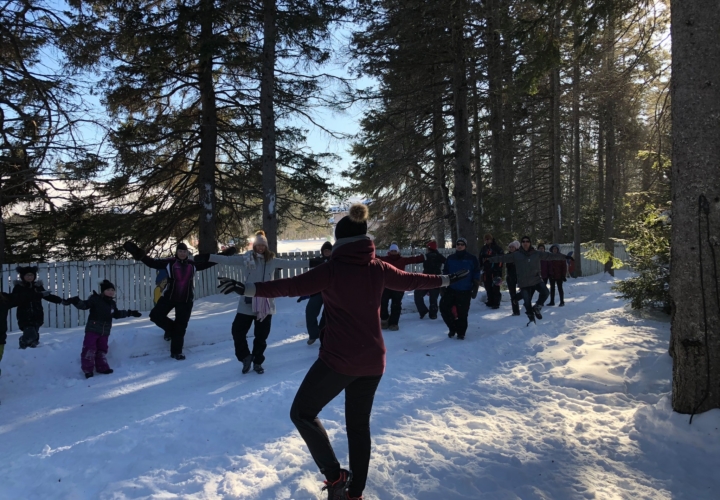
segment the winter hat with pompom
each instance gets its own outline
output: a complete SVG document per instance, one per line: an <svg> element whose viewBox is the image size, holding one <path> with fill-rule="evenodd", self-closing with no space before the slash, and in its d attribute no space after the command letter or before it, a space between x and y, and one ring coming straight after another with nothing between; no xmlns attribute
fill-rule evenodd
<svg viewBox="0 0 720 500"><path fill-rule="evenodd" d="M432 241L427 242L426 247L432 250L437 250L438 248L437 242L434 240L430 240Z"/></svg>
<svg viewBox="0 0 720 500"><path fill-rule="evenodd" d="M115 290L116 289L114 284L113 283L106 279L107 280L103 280L100 284L100 287L101 293L104 293L106 290L111 289Z"/></svg>
<svg viewBox="0 0 720 500"><path fill-rule="evenodd" d="M259 245L263 245L268 248L268 240L267 240L265 232L262 230L256 232L256 237L253 246Z"/></svg>
<svg viewBox="0 0 720 500"><path fill-rule="evenodd" d="M349 214L341 219L336 226L335 233L336 240L363 235L367 234L367 221L369 217L369 209L364 205L359 203L351 206Z"/></svg>
<svg viewBox="0 0 720 500"><path fill-rule="evenodd" d="M520 246L521 246L519 241L516 240L512 242L507 246L510 248L515 248L516 250L520 248Z"/></svg>
<svg viewBox="0 0 720 500"><path fill-rule="evenodd" d="M395 251L395 252L399 252L399 248L397 244L393 242L390 246L388 251L390 252Z"/></svg>

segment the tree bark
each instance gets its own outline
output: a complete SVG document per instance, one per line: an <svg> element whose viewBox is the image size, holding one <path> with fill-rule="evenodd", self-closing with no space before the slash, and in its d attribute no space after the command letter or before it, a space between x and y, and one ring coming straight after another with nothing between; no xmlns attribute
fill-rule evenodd
<svg viewBox="0 0 720 500"><path fill-rule="evenodd" d="M217 215L215 170L217 143L217 117L216 100L213 77L213 0L202 0L201 7L201 19L199 73L199 86L201 105L201 140L197 181L200 207L198 243L200 253L214 253L218 250L217 239Z"/></svg>
<svg viewBox="0 0 720 500"><path fill-rule="evenodd" d="M435 204L434 211L436 220L433 233L439 247L444 248L446 236L445 230L446 226L445 223L451 211L450 201L445 189L444 156L445 125L442 112L442 93L439 93L435 98L433 106L433 166L435 182L433 189L433 199Z"/></svg>
<svg viewBox="0 0 720 500"><path fill-rule="evenodd" d="M551 98L550 103L551 107L550 142L551 177L552 207L552 238L554 242L559 242L562 240L561 228L561 219L562 215L561 208L562 199L561 184L561 152L560 129L560 100L561 96L560 87L560 69L558 63L551 71L550 76ZM560 14L558 11L553 22L553 40L559 39L560 27Z"/></svg>
<svg viewBox="0 0 720 500"><path fill-rule="evenodd" d="M474 254L478 252L476 241L472 236L474 231L471 165L471 144L469 133L467 64L465 52L464 21L466 7L463 1L456 1L453 5L454 17L452 38L453 42L453 76L452 81L455 145L454 184L453 195L455 202L455 211L458 235L468 240L468 251Z"/></svg>
<svg viewBox="0 0 720 500"><path fill-rule="evenodd" d="M671 0L672 60L671 114L673 135L672 156L672 234L670 291L672 302L671 342L670 351L673 355L672 407L679 413L702 412L720 406L720 301L716 271L720 266L720 249L717 242L720 232L720 85L720 10L715 0ZM700 204L701 194L707 198L707 204ZM707 238L707 219L711 241Z"/></svg>
<svg viewBox="0 0 720 500"><path fill-rule="evenodd" d="M500 37L500 0L488 0L487 6L486 37L488 68L488 85L489 107L490 114L489 119L489 126L491 134L491 168L493 189L502 193L503 177L503 92L503 75L502 52Z"/></svg>
<svg viewBox="0 0 720 500"><path fill-rule="evenodd" d="M573 159L574 181L574 246L573 251L575 276L582 276L581 235L581 223L580 219L581 209L581 177L580 144L580 82L581 74L579 54L580 53L579 40L579 20L576 15L574 26L574 36L576 53L573 66L573 107L572 111L573 129Z"/></svg>
<svg viewBox="0 0 720 500"><path fill-rule="evenodd" d="M615 121L615 103L612 95L607 95L605 102L605 124L606 151L604 207L604 224L603 238L605 250L611 255L605 265L605 271L613 277L612 258L614 254L614 234L615 186L617 171L617 155ZM612 14L608 22L607 37L609 44L606 57L606 70L610 84L614 83L615 79L615 52L614 48L615 38L614 19Z"/></svg>
<svg viewBox="0 0 720 500"><path fill-rule="evenodd" d="M276 253L277 249L278 228L277 213L277 176L276 137L274 107L274 92L275 78L274 71L276 55L276 0L263 0L263 40L260 97L260 107L262 138L262 178L263 200L263 228L266 234L270 250Z"/></svg>
<svg viewBox="0 0 720 500"><path fill-rule="evenodd" d="M479 112L480 105L478 91L478 73L476 68L477 62L473 60L472 65L472 81L473 89L472 93L473 103L473 144L474 154L473 158L475 179L475 207L476 237L478 248L481 248L480 239L484 233L483 220L483 187L482 164L482 157L480 136L481 134Z"/></svg>

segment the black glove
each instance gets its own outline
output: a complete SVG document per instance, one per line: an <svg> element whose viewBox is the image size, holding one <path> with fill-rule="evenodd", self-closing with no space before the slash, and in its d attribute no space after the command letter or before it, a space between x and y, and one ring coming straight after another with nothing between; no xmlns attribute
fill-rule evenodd
<svg viewBox="0 0 720 500"><path fill-rule="evenodd" d="M219 255L230 256L231 256L237 253L237 248L233 246L231 246L220 252Z"/></svg>
<svg viewBox="0 0 720 500"><path fill-rule="evenodd" d="M210 254L206 253L202 253L195 256L193 259L195 263L205 263L209 262Z"/></svg>
<svg viewBox="0 0 720 500"><path fill-rule="evenodd" d="M137 317L141 317L142 315L139 311L135 310L128 310L128 316Z"/></svg>
<svg viewBox="0 0 720 500"><path fill-rule="evenodd" d="M217 286L223 294L229 294L234 292L240 295L243 295L245 291L245 287L244 284L230 278L225 277L221 277L217 279L220 281L220 285Z"/></svg>
<svg viewBox="0 0 720 500"><path fill-rule="evenodd" d="M136 260L141 260L147 254L143 250L130 240L128 240L123 244L123 248Z"/></svg>
<svg viewBox="0 0 720 500"><path fill-rule="evenodd" d="M62 304L63 303L63 299L59 297L48 293L48 295L43 297L47 300L52 303L58 304Z"/></svg>
<svg viewBox="0 0 720 500"><path fill-rule="evenodd" d="M449 275L448 276L449 279L451 284L461 280L468 276L469 272L467 269L465 269Z"/></svg>
<svg viewBox="0 0 720 500"><path fill-rule="evenodd" d="M473 285L471 297L472 299L476 299L479 289L479 285L475 283Z"/></svg>
<svg viewBox="0 0 720 500"><path fill-rule="evenodd" d="M73 297L71 297L67 299L63 299L62 304L66 306L71 305L76 305L80 302L80 298L77 296Z"/></svg>

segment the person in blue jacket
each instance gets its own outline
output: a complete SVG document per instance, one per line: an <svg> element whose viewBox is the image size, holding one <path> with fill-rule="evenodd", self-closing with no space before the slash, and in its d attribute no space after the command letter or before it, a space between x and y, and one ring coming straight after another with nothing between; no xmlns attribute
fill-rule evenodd
<svg viewBox="0 0 720 500"><path fill-rule="evenodd" d="M454 283L445 289L440 304L441 315L449 330L448 335L451 339L456 335L459 340L464 340L468 324L468 316L471 300L476 298L480 282L480 266L478 258L466 251L468 241L464 238L458 238L456 245L456 252L448 257L443 268L443 274L458 272L465 269L470 273L464 278ZM453 313L453 307L456 307L457 319Z"/></svg>

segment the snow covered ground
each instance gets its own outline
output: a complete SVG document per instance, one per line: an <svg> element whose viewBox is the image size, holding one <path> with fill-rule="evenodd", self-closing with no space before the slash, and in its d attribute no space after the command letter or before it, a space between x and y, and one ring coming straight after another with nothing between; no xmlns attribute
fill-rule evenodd
<svg viewBox="0 0 720 500"><path fill-rule="evenodd" d="M713 471L720 469L720 410L698 415L690 427L687 416L673 414L669 402L671 360L666 352L670 325L664 318L644 318L629 311L610 289L611 278L599 276L569 281L565 308L546 308L544 320L526 329L524 317L511 317L506 294L501 310L488 310L478 299L471 308L471 325L465 342L447 338L442 322L418 319L408 293L399 332L386 332L389 366L377 394L372 422L374 451L366 497L373 500L536 499L688 499L717 498L720 480ZM301 379L317 355L317 346L307 346L302 305L289 298L279 301L263 375L241 375L229 332L237 298L216 296L198 302L187 334L185 362L172 361L160 331L145 318L118 322L111 337L109 358L115 374L83 380L79 364L83 329L43 331L40 349L17 350L18 333L10 334L0 380L0 499L320 499L321 477L288 417L289 407ZM340 457L348 456L342 420L343 401L340 397L321 414Z"/></svg>

